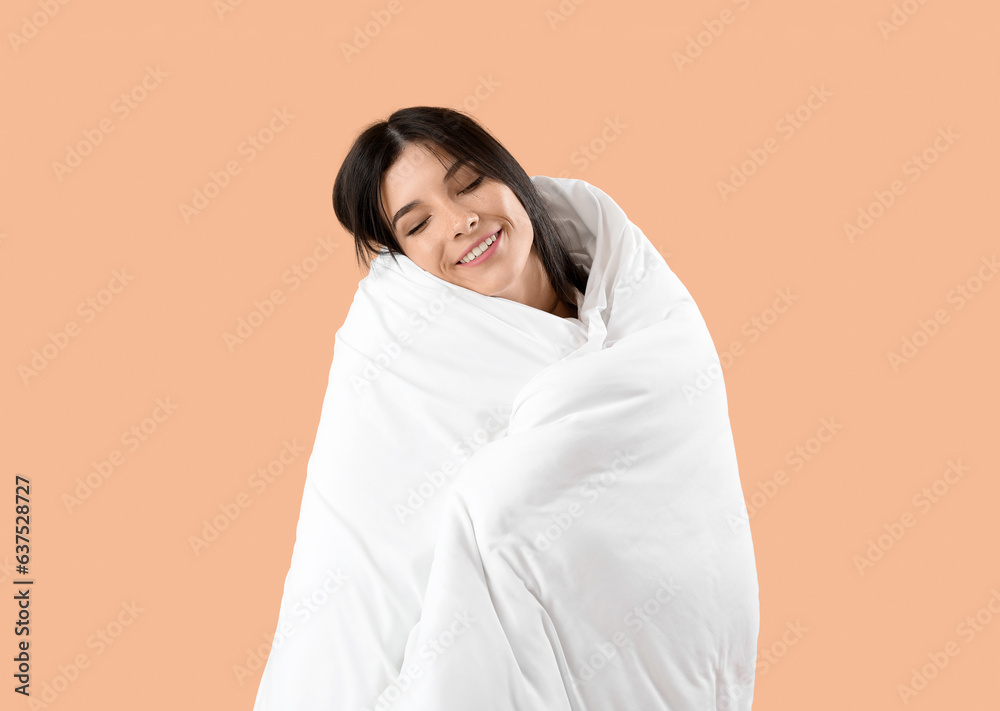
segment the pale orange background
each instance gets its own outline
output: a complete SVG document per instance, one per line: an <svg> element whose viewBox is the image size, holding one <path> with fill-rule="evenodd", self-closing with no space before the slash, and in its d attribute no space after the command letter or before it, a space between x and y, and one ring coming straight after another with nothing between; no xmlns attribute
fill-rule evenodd
<svg viewBox="0 0 1000 711"><path fill-rule="evenodd" d="M760 646L775 662L758 670L754 709L902 709L897 686L951 640L961 652L905 706L915 709L997 710L1000 615L969 640L955 630L1000 588L997 375L999 278L959 309L947 297L998 250L1000 6L987 0L904 2L914 13L887 37L879 29L895 12L889 0L664 3L612 2L553 2L449 3L432 0L360 3L282 3L246 0L221 16L211 0L151 4L70 1L14 51L9 38L1 48L3 112L0 241L2 460L0 649L3 708L28 707L13 691L13 480L16 472L32 479L32 689L36 695L81 653L89 665L57 695L55 709L252 708L260 667L238 680L236 670L272 633L335 341L360 277L350 239L335 221L330 199L334 175L357 132L397 108L420 104L465 107L503 142L529 173L583 178L610 194L658 248L697 300L720 353L738 339L745 349L724 371L741 474L747 499L779 468L789 477L751 520L760 580ZM276 287L286 298L246 342L229 352L222 336ZM898 178L906 191L852 244L842 226ZM234 159L242 171L187 225L177 207ZM252 503L198 556L188 539L243 491ZM908 510L917 522L862 576L854 558ZM897 373L886 357L940 308L950 318ZM71 513L62 498L115 448L125 461ZM734 194L723 200L716 183L770 138L778 148ZM17 369L72 319L80 333L26 384ZM918 511L911 498L942 475L951 457L970 469L928 512ZM264 492L250 488L248 477L279 454L286 439L307 448ZM52 166L104 118L114 129L61 181ZM152 413L158 397L178 407L133 453L119 436ZM296 291L281 279L327 236L339 246ZM844 427L797 472L785 460L831 417ZM135 277L87 324L76 307L106 286L117 268ZM294 117L251 162L238 147L283 108ZM111 107L147 73L147 64L167 74L126 118ZM133 601L143 610L102 653L87 640ZM726 9L731 20L681 71L674 55ZM915 182L903 168L949 126L956 138ZM784 288L799 299L754 341L749 326ZM830 94L791 137L776 124L809 98L812 86ZM41 4L9 0L0 14L0 30L19 33ZM343 50L376 12L392 18L349 62ZM791 647L778 645L788 623L807 628ZM608 120L623 126L608 144L598 140ZM577 152L591 142L599 152L585 162Z"/></svg>

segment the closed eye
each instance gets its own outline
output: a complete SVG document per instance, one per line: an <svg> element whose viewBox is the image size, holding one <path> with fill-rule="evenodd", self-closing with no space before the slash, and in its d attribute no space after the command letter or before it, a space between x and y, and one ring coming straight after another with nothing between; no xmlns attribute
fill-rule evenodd
<svg viewBox="0 0 1000 711"><path fill-rule="evenodd" d="M461 192L463 193L468 192L475 189L481 184L484 179L484 176L481 176L474 181L466 188Z"/></svg>
<svg viewBox="0 0 1000 711"><path fill-rule="evenodd" d="M458 194L463 194L469 192L478 188L484 179L484 176L480 176ZM407 237L413 235L425 226L429 218L427 218L412 229L407 233Z"/></svg>

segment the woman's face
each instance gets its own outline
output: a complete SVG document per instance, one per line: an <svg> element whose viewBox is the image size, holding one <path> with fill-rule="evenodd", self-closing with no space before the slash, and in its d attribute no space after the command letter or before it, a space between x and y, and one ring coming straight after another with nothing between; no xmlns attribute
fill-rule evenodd
<svg viewBox="0 0 1000 711"><path fill-rule="evenodd" d="M497 296L532 305L544 291L539 279L541 264L533 252L533 229L528 215L511 189L501 182L483 177L467 164L459 167L449 177L448 170L455 161L446 155L440 159L421 144L409 144L384 176L381 185L383 206L397 240L405 255L419 267L442 279L488 296ZM484 242L493 240L479 256L464 264L462 258L474 256Z"/></svg>

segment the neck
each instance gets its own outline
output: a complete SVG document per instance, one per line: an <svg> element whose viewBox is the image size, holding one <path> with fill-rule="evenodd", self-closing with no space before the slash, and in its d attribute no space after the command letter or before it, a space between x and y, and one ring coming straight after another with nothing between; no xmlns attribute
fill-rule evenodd
<svg viewBox="0 0 1000 711"><path fill-rule="evenodd" d="M561 317L576 317L576 307L565 303L557 295L548 277L547 273L534 245L532 245L526 266L521 293L517 294L503 294L505 297Z"/></svg>
<svg viewBox="0 0 1000 711"><path fill-rule="evenodd" d="M534 245L532 244L527 262L524 269L525 273L522 281L523 287L522 293L508 297L532 307L551 313L558 307L559 300L552 286L547 273Z"/></svg>
<svg viewBox="0 0 1000 711"><path fill-rule="evenodd" d="M553 293L554 304L551 308L547 309L548 312L560 317L567 318L576 318L578 315L576 305L562 300Z"/></svg>
<svg viewBox="0 0 1000 711"><path fill-rule="evenodd" d="M577 318L577 309L575 305L568 304L560 300L559 300L555 308L549 312L557 316L565 318Z"/></svg>

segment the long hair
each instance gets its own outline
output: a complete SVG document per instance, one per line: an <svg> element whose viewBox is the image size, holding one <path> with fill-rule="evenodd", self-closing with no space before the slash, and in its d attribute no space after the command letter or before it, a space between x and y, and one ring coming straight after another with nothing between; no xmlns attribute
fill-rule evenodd
<svg viewBox="0 0 1000 711"><path fill-rule="evenodd" d="M381 181L408 144L421 144L436 153L441 151L510 188L525 209L534 231L534 245L555 292L563 302L575 304L571 286L585 292L587 275L571 258L541 196L522 167L497 139L471 117L461 112L441 107L416 106L397 110L386 120L370 124L356 139L339 170L333 186L333 206L338 220L354 238L358 265L368 267L372 259L384 248L395 260L397 254L404 254L395 237L382 204Z"/></svg>

